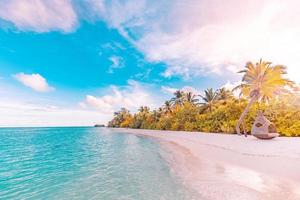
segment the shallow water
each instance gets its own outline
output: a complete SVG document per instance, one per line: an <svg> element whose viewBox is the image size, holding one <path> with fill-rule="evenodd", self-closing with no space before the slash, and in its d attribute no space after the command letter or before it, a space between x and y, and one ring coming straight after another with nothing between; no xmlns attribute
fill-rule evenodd
<svg viewBox="0 0 300 200"><path fill-rule="evenodd" d="M155 200L198 199L195 193L184 186L179 178L175 176L170 169L168 164L163 157L169 154L160 147L158 143L148 138L139 137L131 134L118 133L117 131L103 128L2 128L0 131L0 199L97 199L114 200L118 199L125 200L129 199L148 200Z"/></svg>

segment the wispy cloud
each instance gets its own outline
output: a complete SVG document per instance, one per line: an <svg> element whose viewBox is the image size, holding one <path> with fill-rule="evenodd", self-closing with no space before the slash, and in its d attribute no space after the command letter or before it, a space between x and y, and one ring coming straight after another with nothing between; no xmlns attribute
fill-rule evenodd
<svg viewBox="0 0 300 200"><path fill-rule="evenodd" d="M44 32L55 30L66 32L70 32L76 27L77 23L77 16L72 4L70 0L50 0L52 1L44 0L12 0L8 1L0 1L0 18L7 21L12 23L16 27L21 30L27 31Z"/></svg>
<svg viewBox="0 0 300 200"><path fill-rule="evenodd" d="M225 1L213 0L189 0L183 1L179 0L169 1L131 0L126 1L120 0L105 1L101 0L76 1L66 0L55 0L51 1L35 0L33 4L31 0L0 1L0 18L12 23L21 30L30 30L40 32L55 30L66 32L72 32L80 20L105 21L109 27L114 28L144 54L147 60L151 62L162 62L166 64L166 70L162 75L166 77L179 76L186 78L211 74L217 74L221 76L233 74L243 66L248 60L255 61L261 58L280 64L287 65L290 78L299 82L300 64L298 57L300 50L299 42L300 28L298 23L300 16L298 9L300 5L299 0L248 0L244 1L234 0Z"/></svg>
<svg viewBox="0 0 300 200"><path fill-rule="evenodd" d="M231 91L243 82L239 81L235 82L227 81L225 84L220 87L220 88L224 88L233 92L233 95L237 97L240 97L240 89L237 89L233 91Z"/></svg>
<svg viewBox="0 0 300 200"><path fill-rule="evenodd" d="M106 2L102 0L98 1L94 0L91 0L86 3L87 12L86 15L100 18L106 21L110 27L121 29L125 26L128 27L135 27L144 23L143 19L143 15L150 11L146 9L148 2L145 0L132 0L126 1L116 0L108 1Z"/></svg>
<svg viewBox="0 0 300 200"><path fill-rule="evenodd" d="M167 64L167 68L163 76L168 77L180 75L186 78L193 76L201 76L209 74L217 74L221 76L227 73L233 74L249 60L255 61L261 58L269 60L275 63L287 65L290 78L299 82L299 68L300 62L298 58L300 26L296 23L300 20L299 8L300 2L296 0L281 1L277 0L249 0L245 1L233 0L223 2L216 0L205 0L201 1L193 0L182 1L176 0L171 3L164 1L138 1L134 0L125 2L116 0L103 4L100 17L112 27L118 29L120 33L135 45L139 50L143 52L148 60L152 62L163 62Z"/></svg>
<svg viewBox="0 0 300 200"><path fill-rule="evenodd" d="M161 86L161 91L165 93L165 94L169 94L173 95L178 89L179 88L174 88L166 86Z"/></svg>
<svg viewBox="0 0 300 200"><path fill-rule="evenodd" d="M115 52L117 52L121 50L125 50L126 48L121 44L117 42L113 42L111 43L106 43L101 45L101 49L102 47L103 49Z"/></svg>
<svg viewBox="0 0 300 200"><path fill-rule="evenodd" d="M28 126L32 127L39 126L91 126L97 123L105 123L112 117L110 115L93 110L83 109L68 97L72 95L67 90L60 94L59 98L55 98L55 96L50 95L44 96L37 93L28 92L21 88L10 84L0 82L0 127L7 126Z"/></svg>
<svg viewBox="0 0 300 200"><path fill-rule="evenodd" d="M220 87L220 88L224 88L230 90L232 90L243 82L239 81L235 82L227 81L225 84Z"/></svg>
<svg viewBox="0 0 300 200"><path fill-rule="evenodd" d="M143 80L148 79L153 69L154 68L149 68L147 69L146 69L142 72L136 74L132 77L139 79L137 80Z"/></svg>
<svg viewBox="0 0 300 200"><path fill-rule="evenodd" d="M115 69L120 69L125 67L124 59L122 57L114 55L115 56L111 56L109 59L111 62L112 63L108 70L108 73L113 73Z"/></svg>
<svg viewBox="0 0 300 200"><path fill-rule="evenodd" d="M96 109L104 113L111 114L122 107L125 107L130 110L134 111L141 106L146 105L152 107L157 106L157 100L153 98L151 94L146 87L139 83L135 81L130 80L127 86L121 88L116 86L111 86L110 90L109 95L99 96L99 97L91 95L87 95L84 102L80 103L81 107L88 107Z"/></svg>
<svg viewBox="0 0 300 200"><path fill-rule="evenodd" d="M84 125L89 126L93 125L97 123L106 123L111 117L111 115L107 115L94 111L81 109L75 106L73 107L61 107L54 105L28 103L17 100L3 101L5 100L0 99L0 127L15 126L78 126L82 126Z"/></svg>
<svg viewBox="0 0 300 200"><path fill-rule="evenodd" d="M227 72L235 72L249 60L257 60L260 58L269 59L277 63L282 63L289 66L290 76L295 79L294 73L299 71L297 66L300 64L296 56L299 51L299 46L296 45L299 41L298 35L300 31L299 27L289 19L300 19L299 13L296 8L300 5L295 1L251 1L232 1L226 2L226 6L218 1L191 1L186 1L179 6L174 6L173 12L168 13L169 17L180 19L178 23L174 23L172 27L172 31L165 31L161 28L145 33L141 40L137 41L137 46L147 55L148 59L155 62L160 61L166 62L169 66L165 72L165 76L180 75L186 76L191 75L201 75L211 73L222 75ZM160 26L163 27L167 24L160 20Z"/></svg>
<svg viewBox="0 0 300 200"><path fill-rule="evenodd" d="M38 92L46 92L53 91L54 89L53 87L49 86L46 79L42 76L39 74L29 74L19 73L14 75L15 79L22 83L24 85Z"/></svg>
<svg viewBox="0 0 300 200"><path fill-rule="evenodd" d="M191 86L185 86L181 88L176 88L165 86L161 86L161 90L163 93L172 95L178 90L180 90L184 92L190 92L196 95L200 95L198 94L202 93L195 88Z"/></svg>

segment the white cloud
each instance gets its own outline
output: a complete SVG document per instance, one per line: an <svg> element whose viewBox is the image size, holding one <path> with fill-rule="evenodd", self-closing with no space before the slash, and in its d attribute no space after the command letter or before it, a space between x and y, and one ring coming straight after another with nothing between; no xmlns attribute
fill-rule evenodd
<svg viewBox="0 0 300 200"><path fill-rule="evenodd" d="M112 63L110 67L109 68L108 73L113 73L115 69L119 69L124 67L125 65L124 66L124 61L122 57L118 56L114 56L116 55L112 56L109 59L111 62Z"/></svg>
<svg viewBox="0 0 300 200"><path fill-rule="evenodd" d="M153 98L151 94L146 87L135 81L129 81L127 86L120 88L112 85L109 93L111 94L98 97L91 95L87 95L84 102L80 102L83 107L87 106L98 110L103 113L111 114L115 111L120 109L122 106L135 112L140 106L144 106L146 105L152 108L156 107L159 100Z"/></svg>
<svg viewBox="0 0 300 200"><path fill-rule="evenodd" d="M195 88L191 86L184 86L181 90L185 92L190 92L196 95L200 95L198 94L202 93Z"/></svg>
<svg viewBox="0 0 300 200"><path fill-rule="evenodd" d="M52 98L51 96L44 97L37 93L29 93L23 89L0 81L0 127L15 126L13 127L28 126L32 127L41 126L91 126L97 123L107 123L113 116L93 110L84 109L72 102L72 98L68 98L71 93L64 91L63 98L57 99L56 97Z"/></svg>
<svg viewBox="0 0 300 200"><path fill-rule="evenodd" d="M102 0L97 1L95 0L91 0L87 2L89 10L88 15L91 15L91 12L93 12L95 17L99 17L105 20L109 25L110 26L114 28L118 28L122 29L123 26L130 27L134 27L139 25L143 23L143 15L144 15L150 11L146 9L146 3L149 3L145 0L134 0L126 1L114 0L106 2Z"/></svg>
<svg viewBox="0 0 300 200"><path fill-rule="evenodd" d="M225 4L218 1L190 1L185 4L187 7L175 7L176 13L173 18L181 18L182 23L175 23L173 28L176 32L167 32L160 29L152 32L146 33L142 39L137 42L139 48L146 53L149 60L166 62L169 66L166 72L167 76L178 74L183 75L215 73L222 75L226 71L235 73L246 61L251 60L256 61L260 58L269 59L277 63L282 63L289 66L290 77L296 80L300 78L299 75L295 76L294 73L299 74L297 54L300 50L299 46L297 45L300 41L298 36L300 32L300 28L297 24L297 19L293 23L290 18L300 19L299 13L297 9L300 5L297 1L263 1L252 1L250 2L230 1ZM194 6L187 6L192 3Z"/></svg>
<svg viewBox="0 0 300 200"><path fill-rule="evenodd" d="M0 2L0 18L12 22L21 30L30 30L41 32L56 30L67 32L72 31L79 21L78 17L90 20L104 20L110 27L115 28L144 54L147 59L152 62L164 62L167 67L162 76L169 77L178 75L188 78L192 76L201 76L211 74L217 74L221 76L229 75L233 76L248 61L256 61L262 58L271 61L276 64L283 64L288 66L289 77L299 83L300 63L298 56L300 49L299 43L300 27L298 23L300 16L298 9L300 5L299 0L247 0L243 1L235 0L222 1L218 0L188 0L184 1L178 0L171 1L130 0L126 1L118 0L107 1L101 0L88 0L83 2L67 0L55 0L51 1L41 0L13 0Z"/></svg>
<svg viewBox="0 0 300 200"><path fill-rule="evenodd" d="M7 1L0 1L0 18L1 18L14 24L18 29L26 31L46 32L54 30L57 30L65 32L69 32L73 30L77 24L77 16L70 0L50 0L52 1L44 0L11 0Z"/></svg>
<svg viewBox="0 0 300 200"><path fill-rule="evenodd" d="M15 77L15 78L24 85L38 92L48 92L54 90L54 88L48 85L46 79L39 74L29 74L19 73L13 76Z"/></svg>
<svg viewBox="0 0 300 200"><path fill-rule="evenodd" d="M224 88L231 91L236 87L242 83L241 81L233 82L229 81L228 80L225 84L220 87L220 88ZM233 94L235 97L239 97L240 95L240 89L235 89L237 90L233 91Z"/></svg>
<svg viewBox="0 0 300 200"><path fill-rule="evenodd" d="M108 95L107 95L103 97L96 97L91 95L87 95L85 101L85 105L87 105L102 111L104 113L112 113L113 111L114 104L118 103L115 98L115 97ZM120 105L122 105L121 103Z"/></svg>
<svg viewBox="0 0 300 200"><path fill-rule="evenodd" d="M61 107L54 105L50 105L44 104L44 105L32 103L28 103L20 101L14 100L7 101L7 100L0 99L0 127L17 127L24 126L28 127L47 126L91 126L95 124L100 123L106 124L111 117L111 115L108 115L94 111L88 110L79 109L78 107Z"/></svg>
<svg viewBox="0 0 300 200"><path fill-rule="evenodd" d="M227 81L225 84L220 87L220 88L224 88L230 90L232 90L243 82L239 81L235 82Z"/></svg>
<svg viewBox="0 0 300 200"><path fill-rule="evenodd" d="M137 80L141 80L148 79L153 69L154 68L149 68L147 69L142 72L136 74L132 77L139 79Z"/></svg>
<svg viewBox="0 0 300 200"><path fill-rule="evenodd" d="M169 94L173 95L177 90L180 90L184 92L190 92L196 95L200 95L198 94L202 93L193 87L191 86L185 86L181 88L174 88L166 86L161 86L161 91L165 93L165 94Z"/></svg>
<svg viewBox="0 0 300 200"><path fill-rule="evenodd" d="M174 88L166 86L161 86L161 91L165 93L165 94L169 94L173 95L178 89L179 88Z"/></svg>
<svg viewBox="0 0 300 200"><path fill-rule="evenodd" d="M300 81L298 52L300 52L299 40L300 28L298 22L300 18L299 8L300 2L296 0L281 1L277 0L249 0L245 1L233 0L226 1L214 0L189 0L185 1L177 0L171 2L165 1L152 1L148 0L138 1L134 0L125 2L116 0L101 6L101 17L112 27L117 28L121 34L134 44L137 48L143 52L148 60L154 62L163 62L167 64L167 68L163 75L167 77L178 75L186 77L213 74L223 76L227 74L233 75L248 61L256 61L261 58L272 61L276 64L284 64L288 66L289 77L295 81Z"/></svg>

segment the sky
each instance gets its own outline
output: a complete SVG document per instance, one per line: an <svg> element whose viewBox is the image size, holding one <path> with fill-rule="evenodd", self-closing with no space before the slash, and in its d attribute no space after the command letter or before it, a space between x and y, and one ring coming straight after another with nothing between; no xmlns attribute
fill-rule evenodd
<svg viewBox="0 0 300 200"><path fill-rule="evenodd" d="M298 83L300 79L300 61L299 57L300 47L300 14L299 10L300 2L296 0L185 0L163 0L157 1L145 0L1 0L0 8L0 126L86 126L98 123L105 123L112 118L113 112L125 107L134 113L142 104L154 108L162 105L164 101L172 97L172 93L178 89L199 94L207 88L231 87L240 81L241 77L237 72L242 69L247 61L257 62L261 58L275 63L288 66L288 78Z"/></svg>

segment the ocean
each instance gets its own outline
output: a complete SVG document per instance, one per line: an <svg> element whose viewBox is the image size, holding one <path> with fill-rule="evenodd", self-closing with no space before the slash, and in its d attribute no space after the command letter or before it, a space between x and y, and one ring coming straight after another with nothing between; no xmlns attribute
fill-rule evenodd
<svg viewBox="0 0 300 200"><path fill-rule="evenodd" d="M112 200L186 200L197 199L196 195L176 176L165 158L171 152L166 152L156 140L119 132L115 129L86 127L68 127L64 128L0 128L0 199L89 199Z"/></svg>

